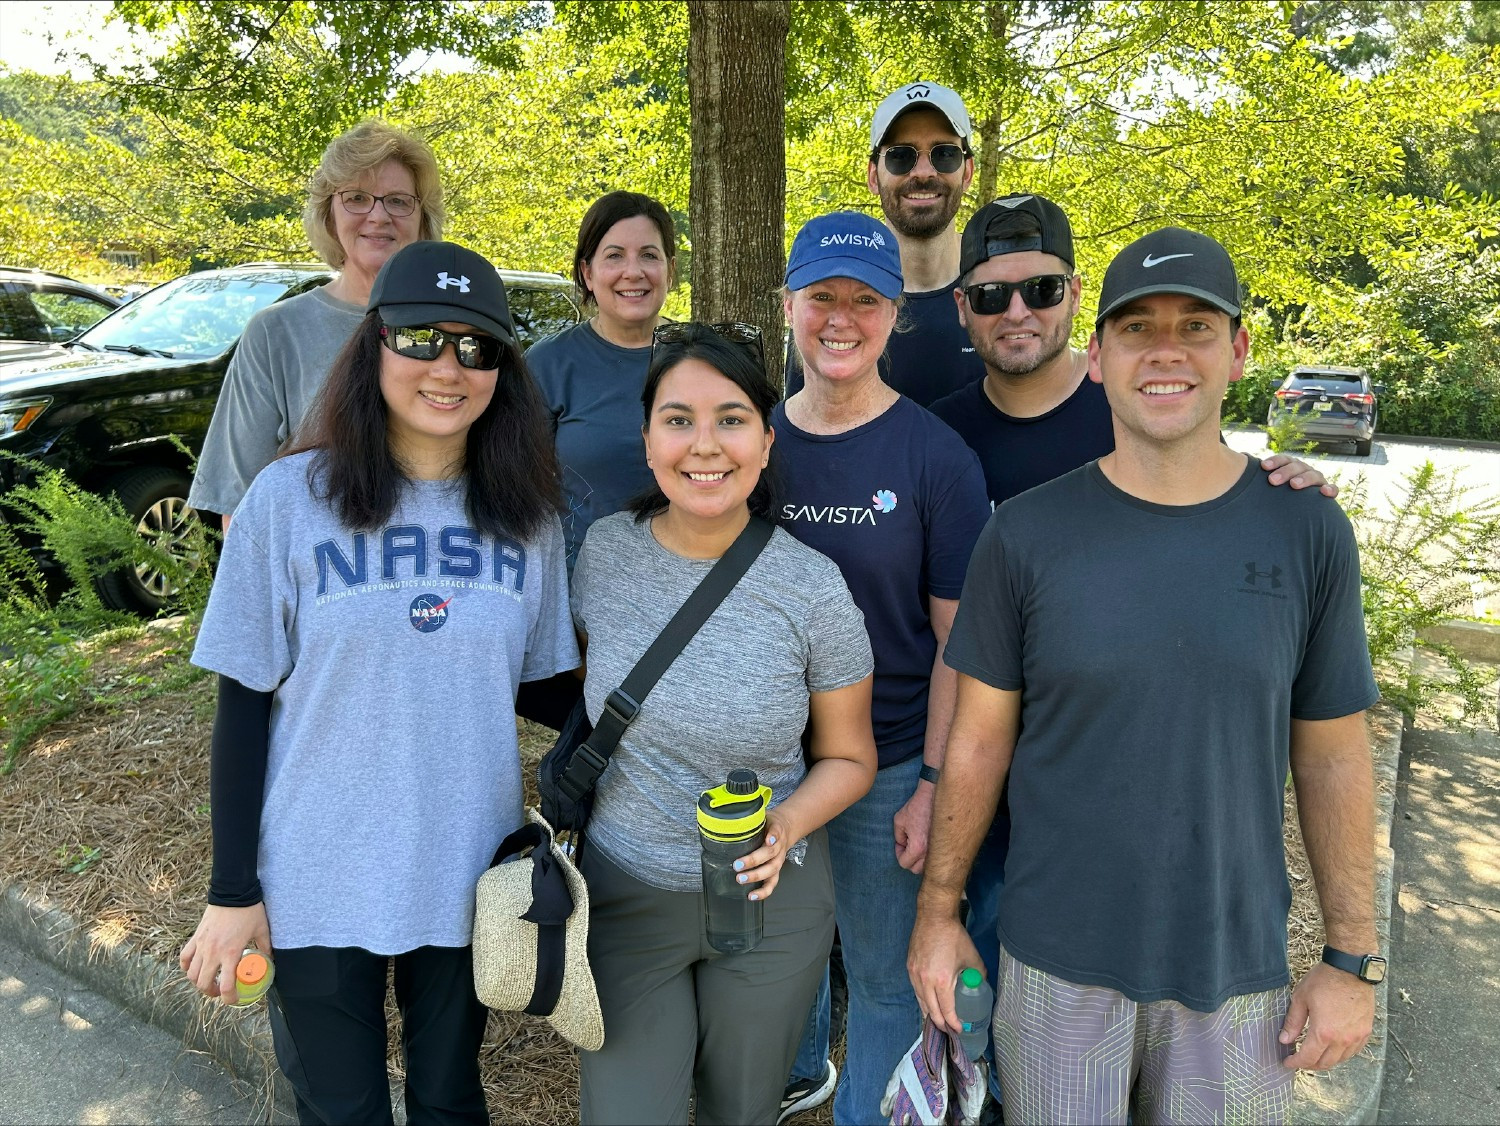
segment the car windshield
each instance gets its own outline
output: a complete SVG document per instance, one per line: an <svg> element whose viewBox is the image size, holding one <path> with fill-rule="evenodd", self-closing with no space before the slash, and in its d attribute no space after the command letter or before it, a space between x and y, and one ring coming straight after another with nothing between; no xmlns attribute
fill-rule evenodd
<svg viewBox="0 0 1500 1126"><path fill-rule="evenodd" d="M78 338L78 342L92 349L187 358L208 358L220 355L236 342L252 315L280 298L288 290L288 275L279 274L256 277L232 277L219 274L187 275L161 285L114 312Z"/></svg>

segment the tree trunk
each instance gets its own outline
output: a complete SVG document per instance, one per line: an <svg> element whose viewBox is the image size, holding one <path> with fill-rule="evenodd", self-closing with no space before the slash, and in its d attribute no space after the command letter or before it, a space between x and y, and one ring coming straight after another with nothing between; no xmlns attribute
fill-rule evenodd
<svg viewBox="0 0 1500 1126"><path fill-rule="evenodd" d="M779 387L782 379L784 324L778 289L783 279L785 226L784 73L790 9L787 0L688 0L689 30L688 71L691 140L690 223L692 242L692 315L696 321L746 321L762 327L768 371Z"/></svg>
<svg viewBox="0 0 1500 1126"><path fill-rule="evenodd" d="M1003 120L1002 107L993 96L988 99L987 112L982 120L977 123L980 136L980 150L977 156L976 188L977 192L976 210L997 197L1001 124ZM989 37L1003 42L1007 40L1010 23L1014 12L1014 4L1009 0L989 0L984 9Z"/></svg>

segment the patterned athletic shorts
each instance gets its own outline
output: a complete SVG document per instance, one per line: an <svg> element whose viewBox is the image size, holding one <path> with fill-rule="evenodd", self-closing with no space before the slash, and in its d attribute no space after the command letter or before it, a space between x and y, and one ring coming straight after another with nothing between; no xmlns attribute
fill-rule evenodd
<svg viewBox="0 0 1500 1126"><path fill-rule="evenodd" d="M1232 998L1213 1013L1199 1013L1171 1000L1139 1004L1108 988L1078 985L1020 963L1001 948L994 1028L1007 1123L1016 1124L1241 1124L1283 1124L1289 1112L1294 1074L1281 1063L1291 1051L1277 1040L1290 1000L1290 987Z"/></svg>

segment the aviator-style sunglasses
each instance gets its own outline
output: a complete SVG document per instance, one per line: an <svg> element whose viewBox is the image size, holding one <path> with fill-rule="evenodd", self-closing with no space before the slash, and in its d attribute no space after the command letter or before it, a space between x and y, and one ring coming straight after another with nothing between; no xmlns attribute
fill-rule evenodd
<svg viewBox="0 0 1500 1126"><path fill-rule="evenodd" d="M451 333L430 325L403 327L392 326L382 323L380 333L384 345L397 354L409 358L426 361L435 360L449 342L453 343L459 364L465 368L483 370L497 369L504 349L503 342L493 336L473 333Z"/></svg>
<svg viewBox="0 0 1500 1126"><path fill-rule="evenodd" d="M970 310L979 315L996 315L1002 313L1010 306L1013 293L1019 292L1025 305L1034 310L1055 307L1063 301L1072 274L1045 274L1032 277L1019 282L990 282L971 285L964 290Z"/></svg>
<svg viewBox="0 0 1500 1126"><path fill-rule="evenodd" d="M898 176L910 173L915 167L920 156L927 153L935 171L942 174L950 174L959 170L965 161L965 151L959 144L943 143L922 150L910 145L894 145L884 149L883 156L885 167L889 174Z"/></svg>
<svg viewBox="0 0 1500 1126"><path fill-rule="evenodd" d="M360 215L370 214L376 203L381 203L387 215L393 218L407 217L414 213L420 201L416 196L405 193L392 193L384 195L376 195L360 190L344 190L336 193L344 209L351 214Z"/></svg>
<svg viewBox="0 0 1500 1126"><path fill-rule="evenodd" d="M664 323L654 330L652 343L653 353L658 346L690 342L697 331L706 329L726 340L747 349L759 365L764 366L761 328L755 325L739 321L707 323L689 321Z"/></svg>

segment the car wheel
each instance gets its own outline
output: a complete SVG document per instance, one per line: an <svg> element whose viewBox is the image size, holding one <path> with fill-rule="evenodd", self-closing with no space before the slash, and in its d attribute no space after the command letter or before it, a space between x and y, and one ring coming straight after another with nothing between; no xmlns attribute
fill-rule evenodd
<svg viewBox="0 0 1500 1126"><path fill-rule="evenodd" d="M1371 455L1372 451L1372 445L1373 439L1369 440L1356 440L1354 444L1356 456L1367 457Z"/></svg>
<svg viewBox="0 0 1500 1126"><path fill-rule="evenodd" d="M192 479L185 473L168 467L132 469L111 479L109 488L117 497L142 537L163 547L175 557L196 566L199 560L190 547L189 533L191 522L198 519L186 502ZM133 565L100 577L96 583L101 600L111 609L155 613L170 603L177 590L168 577L157 568Z"/></svg>

